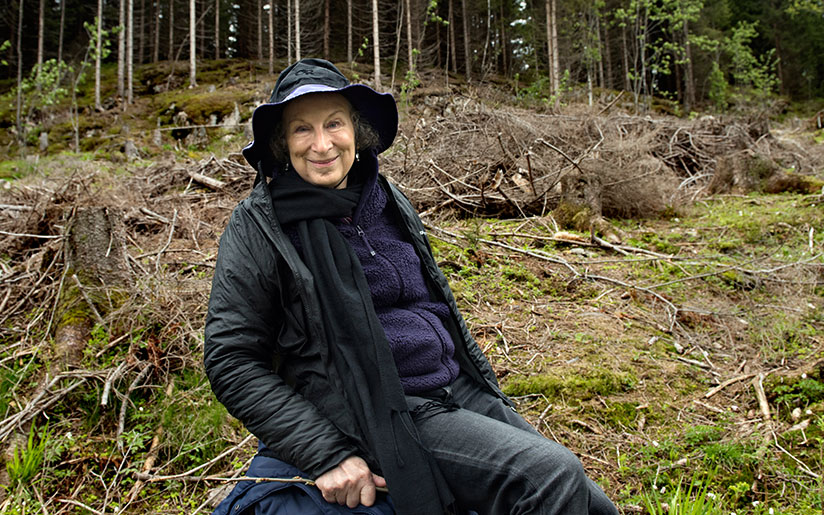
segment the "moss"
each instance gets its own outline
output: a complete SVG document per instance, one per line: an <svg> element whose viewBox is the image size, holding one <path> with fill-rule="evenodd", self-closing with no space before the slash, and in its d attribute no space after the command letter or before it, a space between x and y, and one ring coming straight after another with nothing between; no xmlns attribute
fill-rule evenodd
<svg viewBox="0 0 824 515"><path fill-rule="evenodd" d="M614 402L609 404L609 407L602 411L602 415L605 421L610 425L617 428L628 428L633 426L639 414L638 402Z"/></svg>
<svg viewBox="0 0 824 515"><path fill-rule="evenodd" d="M517 376L509 379L503 387L505 393L514 397L532 394L541 394L547 397L550 401L562 397L567 400L587 400L598 395L604 396L619 392L630 390L636 383L636 377L631 373L622 373L614 372L604 369L595 369L568 376L549 374L542 374L530 376Z"/></svg>
<svg viewBox="0 0 824 515"><path fill-rule="evenodd" d="M172 123L174 115L183 110L188 116L188 120L193 124L209 124L211 114L220 118L224 118L233 112L236 104L241 105L254 100L254 92L233 88L218 89L212 92L201 89L196 90L178 90L154 96L152 100L152 104L162 124Z"/></svg>
<svg viewBox="0 0 824 515"><path fill-rule="evenodd" d="M590 221L592 217L592 212L588 207L567 202L561 202L552 212L553 217L561 227L575 230L583 232L588 232L590 228Z"/></svg>

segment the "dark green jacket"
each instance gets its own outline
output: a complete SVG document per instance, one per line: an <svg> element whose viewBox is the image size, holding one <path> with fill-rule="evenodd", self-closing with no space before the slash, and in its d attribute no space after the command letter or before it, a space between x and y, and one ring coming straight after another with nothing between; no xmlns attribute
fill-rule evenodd
<svg viewBox="0 0 824 515"><path fill-rule="evenodd" d="M276 219L265 181L261 181L235 209L221 239L206 321L204 363L213 390L219 401L277 456L313 477L332 469L348 456L358 455L374 466L374 459L362 440L342 394L343 388L331 368L312 276ZM448 305L452 314L448 327L456 344L456 355L462 370L505 401L490 365L469 333L445 278L435 262L422 222L406 197L381 176L378 184L386 189L389 205L397 210L404 231L418 253L432 293Z"/></svg>

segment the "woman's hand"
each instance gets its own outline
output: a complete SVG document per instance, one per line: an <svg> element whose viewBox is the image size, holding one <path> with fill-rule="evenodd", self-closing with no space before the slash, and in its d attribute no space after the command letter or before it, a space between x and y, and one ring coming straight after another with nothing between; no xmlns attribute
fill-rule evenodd
<svg viewBox="0 0 824 515"><path fill-rule="evenodd" d="M315 482L327 502L333 502L353 508L361 504L368 506L374 504L376 496L376 487L386 487L386 482L384 478L372 473L364 460L356 456L351 456L343 461L336 467L319 476Z"/></svg>

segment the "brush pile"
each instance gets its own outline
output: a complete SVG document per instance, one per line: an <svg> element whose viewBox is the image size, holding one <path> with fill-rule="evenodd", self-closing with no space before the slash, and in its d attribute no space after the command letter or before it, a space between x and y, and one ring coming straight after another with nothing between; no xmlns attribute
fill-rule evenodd
<svg viewBox="0 0 824 515"><path fill-rule="evenodd" d="M729 120L708 116L694 120L643 117L618 114L605 117L593 112L571 113L569 108L563 116L505 107L491 107L475 98L451 94L433 94L426 97L423 105L408 111L394 149L385 155L384 172L390 175L424 211L449 206L474 215L513 217L544 214L557 207L564 195L561 179L571 173L597 178L600 185L603 216L620 218L651 216L695 198L706 189L715 171L718 158L746 150L761 155L783 167L792 167L799 173L811 173L817 164L801 148L793 148L773 137L765 120Z"/></svg>

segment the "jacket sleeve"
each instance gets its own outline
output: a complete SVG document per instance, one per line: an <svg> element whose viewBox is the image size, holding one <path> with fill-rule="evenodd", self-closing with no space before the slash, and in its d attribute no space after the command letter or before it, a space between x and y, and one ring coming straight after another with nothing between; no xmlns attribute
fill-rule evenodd
<svg viewBox="0 0 824 515"><path fill-rule="evenodd" d="M278 282L278 258L264 232L249 213L239 206L235 210L221 239L210 298L205 330L204 365L213 390L219 401L276 455L312 477L316 477L339 464L343 459L356 453L356 447L310 402L298 393L275 372L276 343L286 312L281 304L280 286Z"/></svg>

